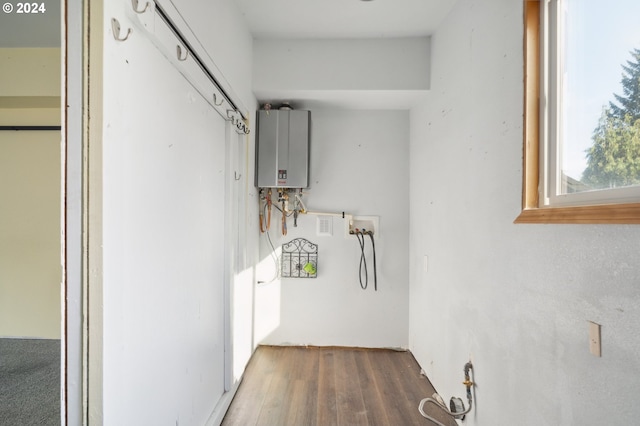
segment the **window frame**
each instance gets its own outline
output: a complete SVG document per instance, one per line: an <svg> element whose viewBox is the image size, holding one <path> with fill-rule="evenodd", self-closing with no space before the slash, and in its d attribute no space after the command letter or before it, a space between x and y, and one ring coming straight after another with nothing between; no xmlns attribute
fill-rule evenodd
<svg viewBox="0 0 640 426"><path fill-rule="evenodd" d="M601 204L556 206L545 205L540 195L541 183L545 181L541 175L543 173L548 176L550 170L543 151L545 147L543 136L547 128L540 128L549 124L541 122L541 90L545 81L541 60L541 52L544 34L541 24L542 17L541 0L524 0L524 103L523 150L523 192L521 213L513 223L601 224L640 224L640 202L629 202Z"/></svg>

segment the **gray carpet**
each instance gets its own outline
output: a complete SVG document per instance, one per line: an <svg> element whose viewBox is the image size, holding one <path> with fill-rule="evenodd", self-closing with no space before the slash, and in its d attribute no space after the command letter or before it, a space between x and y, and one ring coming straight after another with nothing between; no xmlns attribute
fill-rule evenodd
<svg viewBox="0 0 640 426"><path fill-rule="evenodd" d="M38 339L14 339L0 338L0 426L60 425L60 340Z"/></svg>

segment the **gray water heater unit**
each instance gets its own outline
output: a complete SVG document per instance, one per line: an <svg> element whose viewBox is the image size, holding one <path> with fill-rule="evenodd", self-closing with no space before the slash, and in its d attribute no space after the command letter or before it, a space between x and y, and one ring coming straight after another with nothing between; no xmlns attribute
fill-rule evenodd
<svg viewBox="0 0 640 426"><path fill-rule="evenodd" d="M258 110L257 115L256 163L256 186L262 188L309 188L309 159L310 111L300 110L282 109L280 110Z"/></svg>

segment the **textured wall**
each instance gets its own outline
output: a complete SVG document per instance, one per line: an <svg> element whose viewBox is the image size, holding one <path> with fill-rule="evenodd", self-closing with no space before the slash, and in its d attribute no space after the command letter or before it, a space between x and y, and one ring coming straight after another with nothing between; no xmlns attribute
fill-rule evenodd
<svg viewBox="0 0 640 426"><path fill-rule="evenodd" d="M432 93L426 105L411 112L411 283L410 346L416 357L443 396L464 395L462 367L469 358L474 362L477 406L466 422L470 425L586 425L635 423L640 412L632 393L640 370L638 328L640 324L640 263L640 230L637 226L585 225L513 225L521 205L522 151L522 2L507 0L478 1L460 0L432 39ZM602 359L590 355L588 344L588 320L602 324ZM424 272L423 257L428 255L428 270Z"/></svg>
<svg viewBox="0 0 640 426"><path fill-rule="evenodd" d="M151 12L136 16L127 2L110 2L104 5L104 22L116 16L124 33L133 28L127 41L115 41L108 26L103 43L103 88L99 78L92 79L94 94L103 90L104 98L91 117L103 132L90 140L93 166L91 199L98 207L89 217L95 229L91 241L99 241L102 258L93 260L91 287L93 341L96 350L90 353L91 363L102 372L103 381L92 375L90 384L97 387L96 422L108 424L215 424L224 412L229 393L252 352L252 283L257 244L248 244L227 230L246 227L247 240L257 242L257 217L252 221L252 209L236 207L234 220L229 219L231 182L236 171L244 176L251 150L245 137L238 138L231 125L209 105L213 92L201 94L166 57L175 54L175 39L158 49L140 26ZM250 69L251 39L230 1L205 4L178 5L191 26L178 22L205 62L215 64L214 75L231 75L240 96L248 94ZM189 6L222 20L226 27L205 27ZM240 187L233 194L251 198L250 171ZM224 33L238 44L222 44L218 37ZM238 101L252 107L255 100L248 95ZM233 304L227 308L224 301L233 296ZM244 259L231 265L235 255ZM235 277L236 267L242 271L242 277Z"/></svg>
<svg viewBox="0 0 640 426"><path fill-rule="evenodd" d="M290 218L288 235L281 239L279 228L280 213L274 210L271 236L276 247L297 237L304 237L319 245L318 279L287 279L259 285L256 291L256 317L262 319L256 326L256 337L260 342L276 344L301 344L379 347L406 347L408 323L408 151L408 111L375 111L313 110L312 115L310 186L305 201L310 211L346 212L357 215L380 216L380 235L376 237L378 277L378 291L374 293L371 260L368 256L370 276L367 291L361 289L358 277L360 250L356 237L345 238L344 219L333 217L333 237L316 237L316 217L304 216L299 219L299 228L294 228ZM258 279L270 280L273 261L268 254L270 250L263 235L261 239L262 271ZM366 252L372 249L367 241Z"/></svg>

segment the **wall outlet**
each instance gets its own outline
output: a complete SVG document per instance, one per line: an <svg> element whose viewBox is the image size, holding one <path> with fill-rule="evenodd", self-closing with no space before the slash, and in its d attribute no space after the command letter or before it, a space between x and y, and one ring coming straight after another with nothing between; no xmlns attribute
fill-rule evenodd
<svg viewBox="0 0 640 426"><path fill-rule="evenodd" d="M591 354L597 357L601 357L601 327L599 324L589 321L589 346Z"/></svg>
<svg viewBox="0 0 640 426"><path fill-rule="evenodd" d="M352 236L355 229L371 231L373 232L374 238L379 239L380 237L379 216L353 216L347 222L346 237Z"/></svg>

